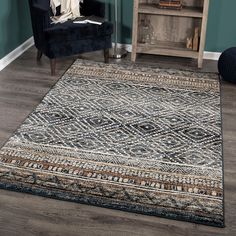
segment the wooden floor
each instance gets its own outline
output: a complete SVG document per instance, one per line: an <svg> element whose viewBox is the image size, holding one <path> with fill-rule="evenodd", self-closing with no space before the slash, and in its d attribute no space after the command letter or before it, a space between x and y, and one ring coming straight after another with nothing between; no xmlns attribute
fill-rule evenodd
<svg viewBox="0 0 236 236"><path fill-rule="evenodd" d="M0 190L0 236L79 236L96 236L100 235L105 236L160 236L224 236L236 236L236 86L228 84L223 84L222 89L224 143L225 197L226 228L222 229L200 225L135 214L61 201L54 200L26 194ZM59 61L57 68L57 76L52 78L49 74L49 64L48 59L44 58L38 65L35 60L36 52L33 47L24 54L0 73L0 145L3 145L15 130L35 107L39 104L43 97L73 62L73 58L69 58ZM170 58L166 57L150 56L139 56L137 63L145 64L152 64L161 67L180 68L195 69L196 62L191 60ZM216 71L216 62L210 61L205 61L203 71ZM93 53L81 56L84 58L101 61L102 57L100 53Z"/></svg>

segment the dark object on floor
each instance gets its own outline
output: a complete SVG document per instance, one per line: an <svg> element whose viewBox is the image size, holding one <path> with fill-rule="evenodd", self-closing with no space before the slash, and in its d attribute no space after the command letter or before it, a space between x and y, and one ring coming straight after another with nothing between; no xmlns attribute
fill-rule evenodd
<svg viewBox="0 0 236 236"><path fill-rule="evenodd" d="M236 83L236 47L233 47L228 49L222 53L219 59L218 65L218 69L220 74L223 79L224 80L232 83Z"/></svg>
<svg viewBox="0 0 236 236"><path fill-rule="evenodd" d="M64 23L55 24L51 24L50 15L50 0L29 0L33 31L35 41L35 45L38 50L37 60L40 60L43 54L47 56L50 60L51 70L52 75L55 75L56 62L56 58L74 55L86 52L89 52L99 50L104 50L105 63L109 63L109 49L112 45L111 40L111 36L113 32L113 24L105 21L102 25L88 24L74 24L73 21L68 21ZM90 16L92 15L97 17L104 18L105 12L105 5L95 0L85 0L81 5L80 11L83 16Z"/></svg>

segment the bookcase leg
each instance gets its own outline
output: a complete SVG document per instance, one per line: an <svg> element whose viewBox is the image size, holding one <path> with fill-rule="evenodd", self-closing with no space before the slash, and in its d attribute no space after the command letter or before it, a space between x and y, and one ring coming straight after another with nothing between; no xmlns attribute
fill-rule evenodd
<svg viewBox="0 0 236 236"><path fill-rule="evenodd" d="M138 31L139 15L138 11L139 9L139 0L134 0L133 3L134 1L133 16L133 21L132 38L132 48L131 61L134 62L136 61L137 43L138 43Z"/></svg>
<svg viewBox="0 0 236 236"><path fill-rule="evenodd" d="M136 61L136 53L132 52L131 57L131 61L134 62Z"/></svg>
<svg viewBox="0 0 236 236"><path fill-rule="evenodd" d="M200 70L203 66L203 58L199 58L198 61L198 67Z"/></svg>

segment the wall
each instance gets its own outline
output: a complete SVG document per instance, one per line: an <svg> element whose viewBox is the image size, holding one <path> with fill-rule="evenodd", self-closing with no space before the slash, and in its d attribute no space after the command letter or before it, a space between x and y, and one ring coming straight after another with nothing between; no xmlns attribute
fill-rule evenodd
<svg viewBox="0 0 236 236"><path fill-rule="evenodd" d="M236 6L236 0L210 0L210 5L208 26L206 44L206 51L220 52L229 47L236 46L236 28L235 24L236 20L236 16L235 12ZM129 44L131 43L132 25L132 21L133 13L132 15L133 7L133 0L118 0L119 4L119 9L121 13L119 18L119 22L122 26L119 32L119 42ZM112 13L114 5L114 0L99 0L108 3L107 12L107 16L112 19L115 19Z"/></svg>
<svg viewBox="0 0 236 236"><path fill-rule="evenodd" d="M28 0L0 0L0 59L2 58L13 50L25 41L32 36L32 32L31 28L30 17L28 6Z"/></svg>
<svg viewBox="0 0 236 236"><path fill-rule="evenodd" d="M216 51L220 52L227 48L234 46L236 46L236 28L235 24L236 20L236 15L235 11L236 7L236 1L234 0L210 0L210 5L208 25L207 35L206 48L207 51Z"/></svg>

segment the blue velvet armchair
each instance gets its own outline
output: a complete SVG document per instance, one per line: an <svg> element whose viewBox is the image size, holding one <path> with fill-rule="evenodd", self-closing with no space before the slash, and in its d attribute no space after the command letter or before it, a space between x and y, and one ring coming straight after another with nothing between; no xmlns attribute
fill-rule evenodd
<svg viewBox="0 0 236 236"><path fill-rule="evenodd" d="M105 63L109 63L109 49L112 45L111 40L111 36L113 32L113 24L105 21L102 25L88 24L76 24L70 20L64 23L52 24L50 18L51 13L50 6L50 0L29 0L29 3L31 15L33 32L36 48L38 49L37 60L40 60L43 54L47 56L50 60L51 74L55 76L56 62L57 58L79 54L81 53L99 50L104 50ZM105 12L105 8L104 4L95 0L84 0L80 9L81 15L86 16L94 16L104 18Z"/></svg>

